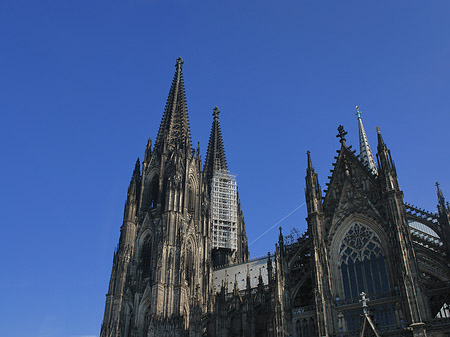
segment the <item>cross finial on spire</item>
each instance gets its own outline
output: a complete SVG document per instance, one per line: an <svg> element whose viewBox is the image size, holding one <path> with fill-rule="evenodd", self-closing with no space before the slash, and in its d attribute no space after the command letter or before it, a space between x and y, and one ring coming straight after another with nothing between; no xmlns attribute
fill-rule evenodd
<svg viewBox="0 0 450 337"><path fill-rule="evenodd" d="M181 70L182 66L184 62L181 56L179 56L176 61L176 65L175 65L177 69Z"/></svg>
<svg viewBox="0 0 450 337"><path fill-rule="evenodd" d="M214 119L218 119L219 117L220 111L218 107L216 105L214 109L213 108L213 113Z"/></svg>
<svg viewBox="0 0 450 337"><path fill-rule="evenodd" d="M355 107L356 111L356 115L359 120L361 118L361 114L362 114L359 109L359 106L357 106Z"/></svg>
<svg viewBox="0 0 450 337"><path fill-rule="evenodd" d="M345 140L345 135L347 135L347 132L345 131L343 126L341 125L339 125L338 130L338 135L335 136L339 138L340 138L340 142L341 144L345 144L346 138Z"/></svg>

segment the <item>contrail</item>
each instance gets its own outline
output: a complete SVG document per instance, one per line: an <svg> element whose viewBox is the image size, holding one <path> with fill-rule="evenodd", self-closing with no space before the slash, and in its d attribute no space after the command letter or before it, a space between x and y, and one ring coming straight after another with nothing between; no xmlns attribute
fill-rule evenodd
<svg viewBox="0 0 450 337"><path fill-rule="evenodd" d="M288 214L285 216L283 218L273 225L268 229L264 232L258 237L249 244L249 246L253 244L254 243L271 230L276 226L286 219L287 218L304 205L305 205L306 202L303 202L302 204L298 206Z"/></svg>

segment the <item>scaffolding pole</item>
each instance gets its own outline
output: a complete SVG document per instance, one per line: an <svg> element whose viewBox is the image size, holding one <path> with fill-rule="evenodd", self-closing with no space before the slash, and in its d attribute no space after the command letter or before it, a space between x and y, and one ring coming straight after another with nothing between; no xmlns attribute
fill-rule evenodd
<svg viewBox="0 0 450 337"><path fill-rule="evenodd" d="M230 174L227 170L219 170L214 173L212 181L211 204L211 227L213 248L228 248L232 250L237 250L237 185L235 175Z"/></svg>

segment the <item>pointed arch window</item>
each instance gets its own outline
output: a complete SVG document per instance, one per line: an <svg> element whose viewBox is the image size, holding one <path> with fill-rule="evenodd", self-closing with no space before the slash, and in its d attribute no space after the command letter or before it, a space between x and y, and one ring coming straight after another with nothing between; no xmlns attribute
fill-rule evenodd
<svg viewBox="0 0 450 337"><path fill-rule="evenodd" d="M144 242L143 246L142 247L142 266L143 278L147 278L151 276L151 260L152 246L151 237L147 237Z"/></svg>
<svg viewBox="0 0 450 337"><path fill-rule="evenodd" d="M339 251L342 281L345 297L346 299L359 297L360 292L368 294L379 294L389 291L389 285L385 260L382 252L380 239L370 228L361 224L355 223L349 229L342 240Z"/></svg>
<svg viewBox="0 0 450 337"><path fill-rule="evenodd" d="M156 208L157 204L158 193L159 187L159 181L157 176L156 176L152 179L151 186L150 207L151 208Z"/></svg>
<svg viewBox="0 0 450 337"><path fill-rule="evenodd" d="M193 271L194 265L193 252L192 245L190 242L187 246L186 250L185 265L185 278L188 284L188 286L192 286Z"/></svg>
<svg viewBox="0 0 450 337"><path fill-rule="evenodd" d="M188 208L189 212L193 215L195 210L195 205L194 194L193 190L191 186L189 186L188 193Z"/></svg>

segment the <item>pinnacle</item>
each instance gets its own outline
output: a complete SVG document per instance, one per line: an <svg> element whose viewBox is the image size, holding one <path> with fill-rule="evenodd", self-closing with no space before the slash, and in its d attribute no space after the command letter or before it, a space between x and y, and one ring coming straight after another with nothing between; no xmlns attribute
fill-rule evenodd
<svg viewBox="0 0 450 337"><path fill-rule="evenodd" d="M183 76L182 71L183 60L180 56L176 62L176 70L169 93L165 109L158 134L155 144L155 148L161 148L163 143L167 143L170 146L175 146L177 144L184 148L186 143L190 147L191 143L189 123L187 109Z"/></svg>
<svg viewBox="0 0 450 337"><path fill-rule="evenodd" d="M140 158L138 157L136 161L134 170L133 174L133 178L141 176L140 175Z"/></svg>
<svg viewBox="0 0 450 337"><path fill-rule="evenodd" d="M308 170L312 170L313 168L312 162L311 159L310 152L308 149L307 153L307 157L308 167L307 165Z"/></svg>
<svg viewBox="0 0 450 337"><path fill-rule="evenodd" d="M376 128L377 132L378 144L379 148L380 146L384 146L385 148L385 144L384 142L381 134L380 127L377 126Z"/></svg>
<svg viewBox="0 0 450 337"><path fill-rule="evenodd" d="M360 152L360 156L362 163L368 167L373 174L377 174L377 170L374 158L369 144L363 124L361 117L361 112L358 106L356 106L356 111L357 111L356 115L358 120L359 136Z"/></svg>
<svg viewBox="0 0 450 337"><path fill-rule="evenodd" d="M223 142L221 129L219 119L219 115L220 111L217 106L213 110L213 116L214 116L208 145L205 163L204 170L208 177L209 180L215 171L220 170L228 170Z"/></svg>
<svg viewBox="0 0 450 337"><path fill-rule="evenodd" d="M338 130L337 128L338 132L338 136L337 134L336 137L339 138L341 139L339 140L341 144L345 145L345 141L346 141L345 137L347 134L347 133L344 129L343 125L339 125Z"/></svg>

